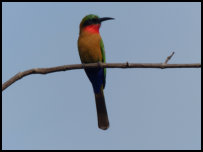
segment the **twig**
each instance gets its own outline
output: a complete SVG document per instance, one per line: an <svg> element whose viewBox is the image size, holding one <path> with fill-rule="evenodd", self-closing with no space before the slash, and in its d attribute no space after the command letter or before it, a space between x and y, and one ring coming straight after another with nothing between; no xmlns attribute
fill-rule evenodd
<svg viewBox="0 0 203 152"><path fill-rule="evenodd" d="M175 52L172 52L172 54L166 58L165 62L163 63L166 64L167 64L170 59L171 59Z"/></svg>

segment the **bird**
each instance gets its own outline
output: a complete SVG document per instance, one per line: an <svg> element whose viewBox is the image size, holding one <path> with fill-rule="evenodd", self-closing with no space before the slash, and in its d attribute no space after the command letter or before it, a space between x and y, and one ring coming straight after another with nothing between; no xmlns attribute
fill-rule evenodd
<svg viewBox="0 0 203 152"><path fill-rule="evenodd" d="M81 60L82 64L89 63L104 63L106 62L104 46L102 38L101 38L99 30L103 21L112 20L115 18L107 17L103 17L101 18L97 15L91 14L84 16L80 23L79 27L78 48L79 55ZM104 93L103 89L104 90L106 82L106 68L91 68L87 69L84 69L86 74L90 81L92 85L95 97L97 116L98 123L98 127L103 130L105 130L109 128L109 121L105 102Z"/></svg>

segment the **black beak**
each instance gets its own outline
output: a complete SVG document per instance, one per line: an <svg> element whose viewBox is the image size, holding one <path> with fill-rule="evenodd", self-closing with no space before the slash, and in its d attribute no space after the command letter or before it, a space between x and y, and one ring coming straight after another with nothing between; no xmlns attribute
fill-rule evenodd
<svg viewBox="0 0 203 152"><path fill-rule="evenodd" d="M107 20L113 20L115 18L107 17L102 17L104 18L99 18L99 21L100 23Z"/></svg>

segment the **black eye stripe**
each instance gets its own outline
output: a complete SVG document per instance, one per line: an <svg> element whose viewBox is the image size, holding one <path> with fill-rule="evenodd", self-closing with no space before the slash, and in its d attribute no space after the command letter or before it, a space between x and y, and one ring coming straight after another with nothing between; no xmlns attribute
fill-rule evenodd
<svg viewBox="0 0 203 152"><path fill-rule="evenodd" d="M83 24L83 26L85 26L93 24L98 24L99 22L99 20L94 18L95 19L90 19L85 21Z"/></svg>

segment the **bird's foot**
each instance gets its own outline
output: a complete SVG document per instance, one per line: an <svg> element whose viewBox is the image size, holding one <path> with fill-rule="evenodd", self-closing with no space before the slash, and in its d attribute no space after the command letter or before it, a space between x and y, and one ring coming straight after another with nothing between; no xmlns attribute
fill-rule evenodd
<svg viewBox="0 0 203 152"><path fill-rule="evenodd" d="M97 61L98 67L98 68L102 68L101 67L102 62L100 60L98 63Z"/></svg>

